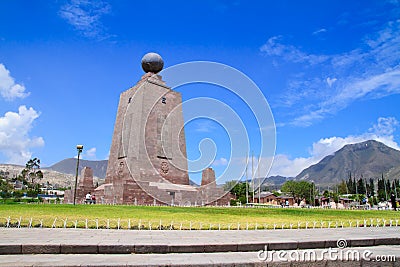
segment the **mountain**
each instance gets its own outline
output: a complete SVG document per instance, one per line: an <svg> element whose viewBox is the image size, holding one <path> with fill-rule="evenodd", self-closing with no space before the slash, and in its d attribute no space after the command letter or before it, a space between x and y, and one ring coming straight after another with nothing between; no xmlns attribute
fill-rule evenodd
<svg viewBox="0 0 400 267"><path fill-rule="evenodd" d="M85 167L89 167L93 169L93 173L96 181L97 181L96 177L99 178L100 185L103 182L106 175L107 166L108 164L108 160L94 161L84 160L80 160L79 165L79 176L81 171ZM69 158L61 161L49 167L43 169L55 171L60 173L73 175L75 178L76 170L76 158ZM199 185L191 180L188 181L190 185L198 187Z"/></svg>
<svg viewBox="0 0 400 267"><path fill-rule="evenodd" d="M107 160L95 161L84 160L80 160L79 163L79 174L84 167L89 167L93 169L93 175L97 177L105 179L107 167L108 162ZM61 161L47 168L43 168L46 169L56 171L62 173L64 173L74 175L76 174L76 169L77 159L73 158L69 158Z"/></svg>
<svg viewBox="0 0 400 267"><path fill-rule="evenodd" d="M266 178L258 178L256 177L253 179L255 187L259 187L258 186L262 181L262 187L274 187L278 186L278 187L285 183L286 181L294 179L293 177L285 177L277 175L278 176L270 176ZM248 181L251 185L252 187L252 181L250 178Z"/></svg>
<svg viewBox="0 0 400 267"><path fill-rule="evenodd" d="M266 178L262 177L260 178L256 177L252 180L250 177L247 181L249 184L249 186L252 190L253 186L253 182L254 184L254 188L257 189L260 185L262 182L261 187L262 189L273 190L277 190L287 181L292 180L295 178L293 177L287 177L276 175L278 176L270 176Z"/></svg>
<svg viewBox="0 0 400 267"><path fill-rule="evenodd" d="M383 174L390 179L400 178L400 151L396 150L376 141L371 140L365 142L347 145L333 154L326 157L316 164L307 168L294 178L290 177L272 176L265 179L262 185L269 187L280 186L289 179L313 181L317 184L322 185L336 184L341 182L342 179L348 179L349 171L358 178L362 175L365 179L379 177ZM70 186L74 180L76 168L76 159L70 158L61 161L47 168L43 168L44 174L44 181L47 180L53 184L57 183L63 186ZM92 168L94 173L94 179L101 184L105 179L108 160L96 161L80 160L79 174L83 167L87 166ZM13 176L19 174L24 167L22 166L0 164L0 170L7 171ZM260 182L259 178L254 178L256 187ZM193 181L189 181L191 185L198 186Z"/></svg>
<svg viewBox="0 0 400 267"><path fill-rule="evenodd" d="M75 175L67 174L47 169L42 169L43 175L43 179L39 180L39 184L40 183L46 184L48 182L53 185L57 187L67 187L72 186L75 180ZM21 171L26 167L24 166L8 164L0 164L0 173L4 173L8 178L16 177L21 174ZM95 177L95 182L99 181Z"/></svg>
<svg viewBox="0 0 400 267"><path fill-rule="evenodd" d="M371 140L360 143L347 145L333 154L323 158L320 162L305 169L300 174L296 176L295 180L302 180L313 181L317 184L337 184L343 179L347 180L350 172L358 178L362 175L365 178L372 178L379 177L383 174L387 174L391 171L397 173L400 171L400 151L396 150L376 141ZM391 178L398 178L396 177L388 177Z"/></svg>
<svg viewBox="0 0 400 267"><path fill-rule="evenodd" d="M278 176L271 176L266 178L263 183L263 186L280 186L285 183L285 182L293 179L293 177L285 177L277 175Z"/></svg>
<svg viewBox="0 0 400 267"><path fill-rule="evenodd" d="M391 169L386 173L385 177L389 177L393 179L399 179L400 177L400 166L396 166L398 167L395 167Z"/></svg>
<svg viewBox="0 0 400 267"><path fill-rule="evenodd" d="M40 183L44 183L48 182L54 185L57 185L61 187L67 187L72 186L75 180L76 170L76 159L72 158L68 158L61 161L49 167L41 168L44 176ZM83 167L91 167L93 170L94 178L94 182L100 184L104 183L108 161L107 160L95 161L84 160L80 160L79 165L79 176ZM7 177L17 177L26 166L15 165L9 164L0 164L0 173L7 173ZM198 187L199 185L191 180L189 180L190 185Z"/></svg>
<svg viewBox="0 0 400 267"><path fill-rule="evenodd" d="M73 185L75 181L76 169L76 159L70 158L61 161L49 167L41 168L43 175L43 179L39 182L45 184L48 182L59 187L68 187ZM87 166L92 168L94 173L94 182L100 184L104 183L104 179L106 175L107 163L109 162L106 160L100 161L96 161L80 160L79 169L79 176L82 169ZM21 171L26 167L24 166L15 165L9 164L0 164L0 172L8 173L7 177L15 177L21 174Z"/></svg>

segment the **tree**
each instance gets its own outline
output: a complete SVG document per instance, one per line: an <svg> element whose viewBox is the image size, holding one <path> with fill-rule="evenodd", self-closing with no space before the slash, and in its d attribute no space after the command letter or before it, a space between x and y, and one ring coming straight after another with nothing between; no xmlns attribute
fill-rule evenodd
<svg viewBox="0 0 400 267"><path fill-rule="evenodd" d="M351 194L356 194L356 186L355 177L354 180L350 171L349 173L349 177L347 183L348 193Z"/></svg>
<svg viewBox="0 0 400 267"><path fill-rule="evenodd" d="M366 192L366 190L364 180L362 176L361 177L357 182L357 193L360 194L365 194Z"/></svg>
<svg viewBox="0 0 400 267"><path fill-rule="evenodd" d="M21 198L23 196L23 192L19 190L15 190L13 193L13 197L16 198Z"/></svg>
<svg viewBox="0 0 400 267"><path fill-rule="evenodd" d="M248 188L247 189L250 195L249 183L240 182L238 183L237 184L236 181L232 181L225 184L225 185L227 189L231 188L230 191L231 193L235 195L237 200L241 202L242 204L247 203L246 198L246 184ZM232 186L235 182L236 184L232 187Z"/></svg>
<svg viewBox="0 0 400 267"><path fill-rule="evenodd" d="M306 199L309 203L312 203L314 198L313 197L315 193L314 190L314 184L306 181L291 181L293 180L285 182L282 186L281 191L286 193L293 197L298 204L302 199Z"/></svg>
<svg viewBox="0 0 400 267"><path fill-rule="evenodd" d="M381 200L387 200L388 198L388 193L390 193L390 184L387 180L386 182L383 174L382 175L381 179L378 179L378 199ZM389 189L388 187L389 185Z"/></svg>
<svg viewBox="0 0 400 267"><path fill-rule="evenodd" d="M234 180L232 181L227 181L224 185L223 187L225 191L230 191L237 183L238 182Z"/></svg>
<svg viewBox="0 0 400 267"><path fill-rule="evenodd" d="M43 174L41 170L40 169L40 159L36 158L32 158L34 159L30 159L26 164L25 168L23 169L21 173L25 180L30 179L32 185L31 186L32 188L35 183L35 180L44 178L43 177Z"/></svg>
<svg viewBox="0 0 400 267"><path fill-rule="evenodd" d="M346 182L343 179L340 184L338 186L338 193L341 194L347 194L348 191Z"/></svg>
<svg viewBox="0 0 400 267"><path fill-rule="evenodd" d="M39 184L34 184L31 188L27 190L27 196L30 197L37 197L37 195L41 193L40 187Z"/></svg>
<svg viewBox="0 0 400 267"><path fill-rule="evenodd" d="M281 190L281 191L286 193L290 195L291 196L296 199L297 195L297 182L292 180L288 181L287 181L282 185Z"/></svg>
<svg viewBox="0 0 400 267"><path fill-rule="evenodd" d="M302 199L306 199L310 204L313 203L314 185L315 184L304 181L299 181L298 184L297 193L300 200Z"/></svg>
<svg viewBox="0 0 400 267"><path fill-rule="evenodd" d="M366 183L366 191L368 192L366 192L368 197L374 197L375 193L374 181L373 178L370 178L369 181L369 183Z"/></svg>
<svg viewBox="0 0 400 267"><path fill-rule="evenodd" d="M396 179L395 178L392 184L392 190L396 197L398 197L400 193L400 180Z"/></svg>
<svg viewBox="0 0 400 267"><path fill-rule="evenodd" d="M230 192L233 194L234 194L238 197L247 195L246 194L246 183L237 183L231 190Z"/></svg>
<svg viewBox="0 0 400 267"><path fill-rule="evenodd" d="M0 195L3 199L10 198L11 196L11 192L13 189L13 188L6 180L0 179Z"/></svg>

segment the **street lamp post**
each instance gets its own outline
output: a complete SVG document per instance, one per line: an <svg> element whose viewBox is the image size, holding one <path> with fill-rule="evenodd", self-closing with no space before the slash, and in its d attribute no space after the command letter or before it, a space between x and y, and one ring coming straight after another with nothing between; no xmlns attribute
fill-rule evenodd
<svg viewBox="0 0 400 267"><path fill-rule="evenodd" d="M245 178L246 194L246 205L247 207L249 197L248 186L248 172L247 174L248 166L248 157L247 155L246 162L245 174Z"/></svg>
<svg viewBox="0 0 400 267"><path fill-rule="evenodd" d="M78 153L76 169L75 185L74 192L74 199L73 203L75 206L76 202L76 197L77 187L78 173L79 165L80 153L81 153L83 149L83 145L78 145L76 146Z"/></svg>

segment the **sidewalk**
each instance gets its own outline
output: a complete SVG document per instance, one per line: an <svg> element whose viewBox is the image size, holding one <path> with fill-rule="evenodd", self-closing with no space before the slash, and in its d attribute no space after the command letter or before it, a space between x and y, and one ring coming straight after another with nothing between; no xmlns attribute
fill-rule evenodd
<svg viewBox="0 0 400 267"><path fill-rule="evenodd" d="M372 228L354 228L283 230L255 230L245 231L225 230L221 231L213 230L191 231L157 230L153 231L123 230L94 230L49 228L45 229L31 228L1 228L0 233L0 254L38 254L42 253L53 254L67 254L71 253L82 254L119 254L134 253L138 254L155 253L192 253L215 252L244 252L261 250L267 245L270 250L322 248L337 247L337 240L345 239L348 247L355 247L385 245L400 245L400 227Z"/></svg>
<svg viewBox="0 0 400 267"><path fill-rule="evenodd" d="M237 252L215 253L193 253L171 254L61 254L57 255L53 254L21 255L6 255L0 256L0 267L11 267L29 266L42 267L50 267L99 266L119 266L139 267L172 266L176 267L191 266L200 266L204 267L208 266L229 267L239 266L242 267L259 267L263 266L270 267L303 267L316 266L335 267L342 266L347 267L400 266L400 246L381 246L377 247L368 247L355 249L361 254L368 249L374 255L397 255L395 261L377 262L362 259L354 261L331 261L327 259L314 261L280 261L275 259L274 261L263 261L258 259L258 252Z"/></svg>
<svg viewBox="0 0 400 267"><path fill-rule="evenodd" d="M272 230L228 231L207 230L195 231L157 230L153 231L123 230L99 230L48 228L0 228L0 266L166 266L313 266L312 262L284 262L276 261L270 262L260 261L257 256L258 251L263 250L267 247L268 251L303 251L309 249L322 252L325 248L338 249L337 241L341 240L340 246L349 249L357 249L361 252L368 249L376 255L382 254L395 256L395 262L380 262L350 261L337 263L328 260L316 263L321 266L400 266L400 227L388 227L374 228L359 228Z"/></svg>

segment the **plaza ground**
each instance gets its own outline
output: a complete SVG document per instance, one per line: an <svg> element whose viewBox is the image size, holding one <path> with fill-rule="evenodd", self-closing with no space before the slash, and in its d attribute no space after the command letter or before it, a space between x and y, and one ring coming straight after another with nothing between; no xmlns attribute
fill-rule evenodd
<svg viewBox="0 0 400 267"><path fill-rule="evenodd" d="M363 227L356 228L314 229L238 231L152 231L116 230L12 228L3 228L0 232L0 266L312 266L316 264L324 266L400 266L400 244L399 227ZM329 248L341 251L347 250L358 251L362 256L365 251L370 252L368 259L361 258L357 260L333 261L326 254L324 259L317 263L308 261L293 261L289 258L285 261L278 257L273 261L264 261L259 259L259 251L267 248L270 252L274 251L299 252L313 250L320 254L325 250ZM386 263L374 261L377 256L386 258Z"/></svg>

